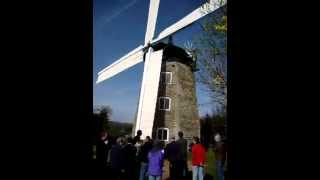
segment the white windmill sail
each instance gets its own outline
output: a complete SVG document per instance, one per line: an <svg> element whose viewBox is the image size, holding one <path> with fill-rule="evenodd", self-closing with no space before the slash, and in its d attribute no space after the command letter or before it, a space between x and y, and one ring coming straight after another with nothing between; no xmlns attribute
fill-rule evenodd
<svg viewBox="0 0 320 180"><path fill-rule="evenodd" d="M140 98L136 124L135 131L142 130L142 139L145 139L146 135L151 137L154 120L154 118L156 107L158 91L162 60L163 50L159 50L154 52L150 49L148 53L146 54L146 58L143 75L143 84L141 88Z"/></svg>
<svg viewBox="0 0 320 180"><path fill-rule="evenodd" d="M129 53L110 65L98 73L98 78L96 83L99 83L121 72L143 61L143 46L141 45Z"/></svg>
<svg viewBox="0 0 320 180"><path fill-rule="evenodd" d="M159 4L160 0L150 0L149 11L148 17L148 21L146 30L145 39L145 45L150 42L153 38L155 30L156 25L156 21L157 17Z"/></svg>
<svg viewBox="0 0 320 180"><path fill-rule="evenodd" d="M151 136L153 124L157 98L158 86L161 68L162 55L162 51L160 52L152 52L152 48L149 48L147 53L145 57L145 60L143 76L139 99L138 109L135 129L135 133L138 130L142 130L143 140L147 136ZM155 31L157 17L160 0L150 0L149 10L148 15L148 20L146 29L145 40L145 46L148 46L148 42L149 44L153 38ZM152 82L149 78L153 78ZM156 66L159 65L159 67Z"/></svg>
<svg viewBox="0 0 320 180"><path fill-rule="evenodd" d="M184 28L185 28L201 18L216 10L227 3L227 0L222 0L224 1L218 0L210 0L210 2L208 2L199 7L183 18L174 24L163 30L156 39L151 42L154 43L159 41L171 35Z"/></svg>

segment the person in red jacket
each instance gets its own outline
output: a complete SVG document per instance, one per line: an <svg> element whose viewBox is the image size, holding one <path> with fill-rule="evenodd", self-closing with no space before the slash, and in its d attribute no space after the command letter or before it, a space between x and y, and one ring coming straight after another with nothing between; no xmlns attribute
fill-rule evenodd
<svg viewBox="0 0 320 180"><path fill-rule="evenodd" d="M194 145L192 147L192 168L193 180L203 180L204 176L204 165L206 157L205 156L206 152L204 146L200 144L200 140L199 137L193 137L193 141Z"/></svg>

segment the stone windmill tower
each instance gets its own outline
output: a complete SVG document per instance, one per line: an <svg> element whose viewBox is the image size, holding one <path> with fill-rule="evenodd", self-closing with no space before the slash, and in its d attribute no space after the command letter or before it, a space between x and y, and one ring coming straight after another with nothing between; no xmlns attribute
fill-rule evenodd
<svg viewBox="0 0 320 180"><path fill-rule="evenodd" d="M190 142L193 136L200 136L200 124L197 103L194 72L195 70L195 60L183 49L173 45L169 40L169 44L160 43L153 47L155 50L160 49L164 49L161 70L155 115L152 133L152 138L168 142L171 137L177 137L178 132L181 131L184 133L184 137ZM133 129L135 129L135 122Z"/></svg>

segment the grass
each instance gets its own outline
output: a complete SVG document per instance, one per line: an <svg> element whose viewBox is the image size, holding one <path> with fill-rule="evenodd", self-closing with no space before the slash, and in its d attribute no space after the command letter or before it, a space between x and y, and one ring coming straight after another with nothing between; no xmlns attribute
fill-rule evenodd
<svg viewBox="0 0 320 180"><path fill-rule="evenodd" d="M207 153L207 163L206 161L207 166L205 170L205 173L213 177L216 177L216 172L215 159L215 155L212 149L213 148L209 148L208 152Z"/></svg>

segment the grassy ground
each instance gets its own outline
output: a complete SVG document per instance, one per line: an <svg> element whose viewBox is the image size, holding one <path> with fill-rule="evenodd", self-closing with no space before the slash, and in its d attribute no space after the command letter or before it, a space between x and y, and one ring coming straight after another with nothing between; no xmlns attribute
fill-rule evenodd
<svg viewBox="0 0 320 180"><path fill-rule="evenodd" d="M216 178L216 172L215 159L215 155L212 149L210 147L207 153L207 166L205 170L205 173L214 178L215 180Z"/></svg>

